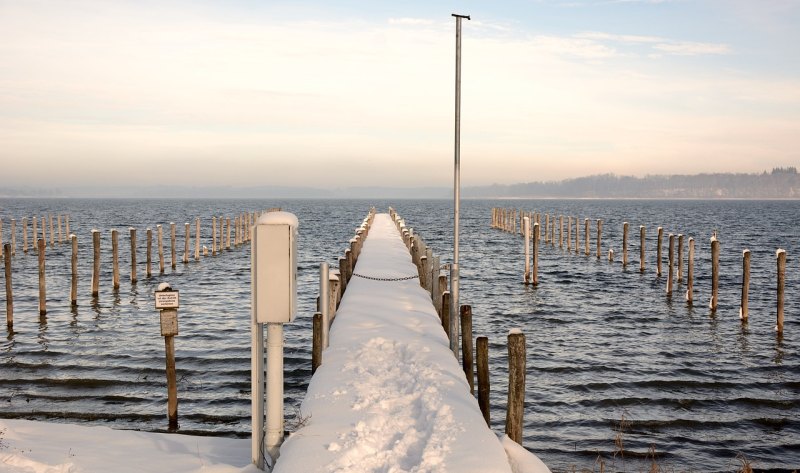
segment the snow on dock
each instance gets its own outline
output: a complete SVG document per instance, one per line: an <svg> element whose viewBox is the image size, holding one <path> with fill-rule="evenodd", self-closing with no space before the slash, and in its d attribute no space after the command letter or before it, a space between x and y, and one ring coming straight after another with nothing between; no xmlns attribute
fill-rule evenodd
<svg viewBox="0 0 800 473"><path fill-rule="evenodd" d="M549 472L536 457L520 459L526 455L514 450L511 462L499 439L486 425L459 365L449 348L449 344L429 295L419 284L419 279L384 281L363 278L401 278L418 273L398 231L387 214L377 214L330 330L330 345L323 353L322 363L311 380L306 397L301 406L301 424L282 446L274 473L315 472L478 472L483 473L520 471L516 466L533 462L536 468L527 467L524 471Z"/></svg>

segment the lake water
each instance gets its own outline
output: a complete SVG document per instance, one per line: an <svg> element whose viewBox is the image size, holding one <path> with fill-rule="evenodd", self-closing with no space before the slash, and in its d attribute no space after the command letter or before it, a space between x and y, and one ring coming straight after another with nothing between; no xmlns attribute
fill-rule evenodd
<svg viewBox="0 0 800 473"><path fill-rule="evenodd" d="M649 467L652 450L661 466L681 471L732 471L739 465L736 454L743 454L757 468L779 471L800 468L800 345L798 255L800 201L746 201L470 200L462 203L461 300L473 307L475 336L489 336L492 391L492 427L500 433L504 425L506 381L506 333L520 327L527 336L528 368L524 443L555 471L600 467L594 464L600 455L610 470L640 471ZM9 241L10 219L17 218L17 254L13 260L15 325L0 342L0 417L49 420L155 431L167 430L164 346L151 293L165 280L181 292L180 333L176 340L180 432L247 437L250 431L250 257L247 245L183 265L183 223L201 217L203 244L210 246L211 217L276 207L295 213L300 220L299 315L286 329L285 376L289 431L310 377L311 317L318 288L318 265L324 260L334 265L371 205L385 212L391 204L447 263L452 257L452 203L444 200L262 200L149 200L0 199L4 241ZM581 218L581 254L547 246L541 248L538 287L522 284L522 238L490 228L492 207L506 207ZM47 320L39 320L36 255L21 253L21 219L48 214L70 214L71 231L79 237L79 307L69 307L70 247L66 243L47 248ZM666 276L655 276L656 229L664 226L664 269L666 273L666 235L682 233L696 239L694 306L686 305L684 283L676 283L672 298L665 295ZM167 266L160 276L155 252L153 278L144 278L145 228L164 225ZM775 336L776 248L787 249L786 322L783 338ZM720 305L714 315L708 309L711 287L709 238L716 229L721 243ZM603 259L583 255L583 218L603 219ZM738 316L741 285L741 255L744 248L752 250L749 323L743 326ZM99 298L91 299L91 228L102 230L102 274ZM120 230L121 287L116 292L111 288L110 229ZM128 226L138 228L139 284L130 284ZM178 223L178 265L169 267L169 221ZM647 226L647 271L639 272L639 224ZM621 265L622 221L630 222L628 267ZM604 256L610 246L618 253L613 264ZM624 450L620 452L614 441L621 427ZM5 293L0 291L0 308L5 306Z"/></svg>

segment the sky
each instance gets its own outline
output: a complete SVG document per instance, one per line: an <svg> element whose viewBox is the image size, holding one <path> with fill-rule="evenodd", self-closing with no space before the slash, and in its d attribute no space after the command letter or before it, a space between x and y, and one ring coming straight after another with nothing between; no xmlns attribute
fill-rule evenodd
<svg viewBox="0 0 800 473"><path fill-rule="evenodd" d="M588 0L432 1L230 1L0 0L0 182L6 186L132 185L247 186L273 185L330 188L353 186L452 186L454 154L455 20L450 13L472 15L463 22L462 61L461 182L465 186L563 179L601 173L632 175L714 172L757 172L800 162L800 0Z"/></svg>

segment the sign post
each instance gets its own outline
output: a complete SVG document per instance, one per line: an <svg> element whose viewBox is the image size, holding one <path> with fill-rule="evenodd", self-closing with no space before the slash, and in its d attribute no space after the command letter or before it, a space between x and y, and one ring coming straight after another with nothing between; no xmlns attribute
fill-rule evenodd
<svg viewBox="0 0 800 473"><path fill-rule="evenodd" d="M161 335L165 338L166 360L166 369L168 393L168 430L173 431L178 430L177 409L177 385L175 363L174 336L178 335L178 323L179 291L173 290L168 283L161 283L155 293L155 308L160 311L160 319Z"/></svg>

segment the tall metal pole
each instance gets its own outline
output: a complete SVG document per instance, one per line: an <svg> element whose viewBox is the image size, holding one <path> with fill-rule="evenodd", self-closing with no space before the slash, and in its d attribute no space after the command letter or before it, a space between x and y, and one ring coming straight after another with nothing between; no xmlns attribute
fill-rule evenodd
<svg viewBox="0 0 800 473"><path fill-rule="evenodd" d="M454 174L454 218L453 263L451 267L451 295L450 318L450 346L456 358L459 358L459 251L459 236L460 186L460 119L461 97L461 20L465 18L470 21L470 16L466 15L452 14L456 19L456 57L455 92L455 134L454 153L455 157Z"/></svg>

